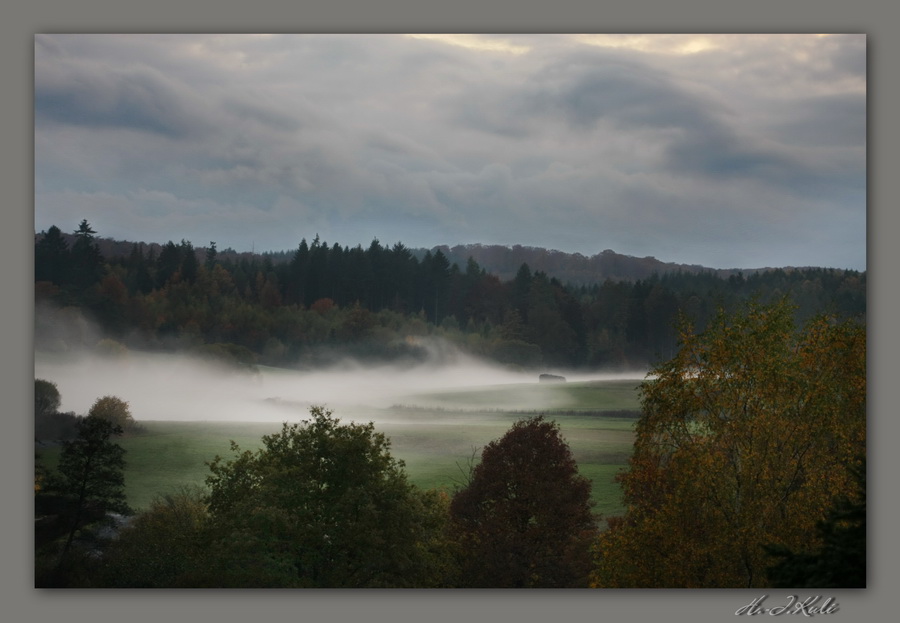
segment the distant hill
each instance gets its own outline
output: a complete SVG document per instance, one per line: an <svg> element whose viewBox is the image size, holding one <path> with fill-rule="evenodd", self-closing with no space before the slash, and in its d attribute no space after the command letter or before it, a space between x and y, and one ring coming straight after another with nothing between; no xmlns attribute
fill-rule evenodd
<svg viewBox="0 0 900 623"><path fill-rule="evenodd" d="M648 278L655 274L678 272L689 273L711 273L724 278L741 273L747 275L769 269L716 269L695 265L668 263L652 257L639 258L620 254L608 249L590 257L577 253L569 253L541 248L517 245L512 246L471 244L450 247L441 246L430 249L433 254L438 249L452 262L463 268L471 256L481 267L505 281L514 278L522 263L527 263L532 272L541 271L563 283L586 285L603 282L608 279L614 281L635 281Z"/></svg>
<svg viewBox="0 0 900 623"><path fill-rule="evenodd" d="M523 263L527 263L532 272L541 271L565 284L588 285L608 280L632 282L667 273L708 273L724 278L741 273L746 276L773 268L739 268L717 269L702 266L665 262L652 257L641 258L620 254L608 249L591 256L536 247L517 245L510 246L496 245L469 244L452 246L443 245L430 248L409 248L420 261L427 251L433 253L439 250L463 271L470 256L483 268L503 281L512 280ZM106 259L128 256L135 244L142 246L144 254L159 255L162 244L114 240L110 238L97 238L101 252ZM217 250L219 260L236 260L267 256L275 264L288 261L294 256L295 249L278 252L256 253L240 252L227 248ZM202 261L207 247L196 246L197 258ZM75 235L63 234L70 247L74 243ZM34 241L40 240L42 233L36 233ZM781 267L789 271L796 267Z"/></svg>

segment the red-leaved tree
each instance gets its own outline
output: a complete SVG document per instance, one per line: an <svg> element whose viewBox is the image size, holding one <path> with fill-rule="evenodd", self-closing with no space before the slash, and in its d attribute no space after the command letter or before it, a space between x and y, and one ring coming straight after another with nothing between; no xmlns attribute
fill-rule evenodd
<svg viewBox="0 0 900 623"><path fill-rule="evenodd" d="M539 417L518 421L503 437L486 446L467 486L454 494L450 509L454 533L460 546L463 585L473 587L587 587L591 563L590 544L597 532L590 501L591 482L578 473L577 465L556 423Z"/></svg>

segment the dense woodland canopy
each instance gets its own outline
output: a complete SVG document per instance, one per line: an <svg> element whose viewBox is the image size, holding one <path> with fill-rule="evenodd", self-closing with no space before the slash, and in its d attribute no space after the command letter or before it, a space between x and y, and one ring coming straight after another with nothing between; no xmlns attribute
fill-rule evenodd
<svg viewBox="0 0 900 623"><path fill-rule="evenodd" d="M766 303L786 298L796 306L795 318L799 323L819 313L864 320L866 305L866 272L816 268L736 272L681 268L640 278L609 278L591 282L585 258L570 256L568 265L558 253L516 247L505 253L495 248L470 247L475 255L498 258L498 272L509 275L509 262L519 257L557 268L560 275L582 275L567 281L522 262L512 277L503 279L479 265L471 254L466 261L451 261L467 248L412 250L399 242L389 247L374 239L367 247L331 245L315 236L310 244L304 238L293 252L255 254L218 251L214 242L201 249L184 240L165 244L123 243L101 239L85 219L71 235L54 226L36 236L35 255L36 335L38 347L51 350L96 345L97 337L85 329L87 320L97 322L108 339L103 348L185 349L246 364L256 362L277 365L314 365L339 355L397 360L425 357L424 336L440 336L472 354L521 367L645 368L674 354L678 320L683 317L702 330L720 309L733 310L750 298ZM629 258L605 252L597 258L612 267L610 274L632 275L667 266L650 258Z"/></svg>

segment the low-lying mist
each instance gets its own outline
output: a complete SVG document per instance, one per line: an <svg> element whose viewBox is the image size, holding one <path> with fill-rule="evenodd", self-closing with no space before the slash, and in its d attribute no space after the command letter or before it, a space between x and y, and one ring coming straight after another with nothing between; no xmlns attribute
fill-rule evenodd
<svg viewBox="0 0 900 623"><path fill-rule="evenodd" d="M368 365L347 359L323 369L297 370L259 366L253 371L228 368L186 355L130 352L116 357L100 356L86 352L61 354L35 353L35 377L56 383L62 399L60 410L86 414L97 398L111 394L128 402L135 420L263 422L270 421L298 421L309 418L309 405L324 405L342 419L379 422L390 416L382 410L395 406L407 407L510 410L539 410L553 407L554 392L541 391L537 372L516 371L482 361L442 344L439 356L418 365ZM565 374L569 381L643 378L642 371L628 374ZM513 392L471 391L519 384ZM466 400L453 404L453 393L467 391ZM486 400L473 402L472 395L484 395Z"/></svg>

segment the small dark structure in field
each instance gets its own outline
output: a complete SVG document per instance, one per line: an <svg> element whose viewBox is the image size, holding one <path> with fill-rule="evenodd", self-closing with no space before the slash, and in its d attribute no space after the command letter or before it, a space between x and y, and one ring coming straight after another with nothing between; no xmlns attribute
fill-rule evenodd
<svg viewBox="0 0 900 623"><path fill-rule="evenodd" d="M565 377L557 375L549 374L540 374L539 381L543 383L562 383L566 382Z"/></svg>

